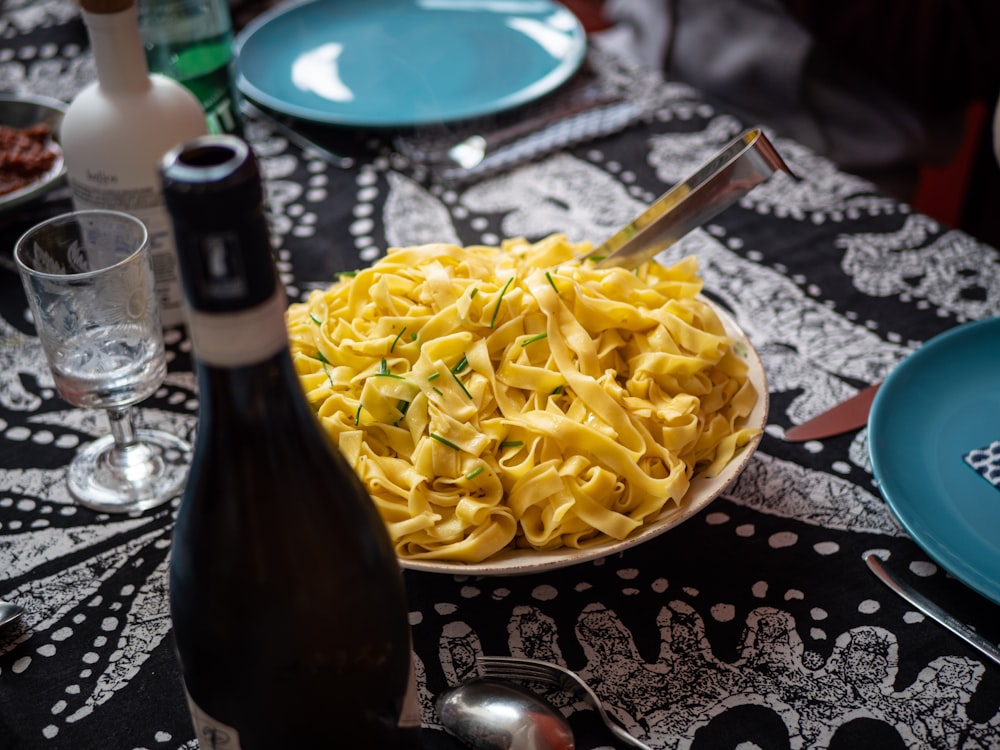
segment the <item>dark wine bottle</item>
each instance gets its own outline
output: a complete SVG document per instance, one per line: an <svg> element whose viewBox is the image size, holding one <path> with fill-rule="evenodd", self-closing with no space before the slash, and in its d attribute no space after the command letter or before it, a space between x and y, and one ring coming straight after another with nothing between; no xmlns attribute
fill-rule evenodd
<svg viewBox="0 0 1000 750"><path fill-rule="evenodd" d="M419 748L419 710L414 689L407 605L401 573L385 528L360 479L324 433L302 391L290 357L284 317L286 302L273 259L258 168L248 144L234 136L209 136L181 145L166 155L161 170L165 197L174 226L199 392L199 423L193 460L174 531L170 573L170 602L176 646L200 747L249 750L295 748Z"/></svg>

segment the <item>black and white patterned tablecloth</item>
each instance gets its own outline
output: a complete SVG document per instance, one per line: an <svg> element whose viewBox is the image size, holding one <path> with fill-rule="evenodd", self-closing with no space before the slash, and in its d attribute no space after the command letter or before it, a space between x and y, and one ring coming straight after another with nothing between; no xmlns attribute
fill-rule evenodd
<svg viewBox="0 0 1000 750"><path fill-rule="evenodd" d="M475 653L520 654L559 661L581 672L630 730L656 748L704 750L727 748L1000 748L1000 669L897 598L866 570L861 554L879 549L911 580L942 598L995 641L1000 635L997 606L960 586L907 537L878 494L867 455L865 430L821 442L786 444L782 431L881 378L920 343L952 326L1000 313L1000 258L996 250L913 212L792 141L772 139L801 180L777 176L667 253L697 255L708 293L734 315L762 356L770 386L770 420L759 450L737 482L710 507L681 526L625 553L567 568L518 577L479 577L405 573L429 749L455 747L437 728L432 703L437 692L469 675ZM69 208L65 188L0 217L0 593L28 608L23 622L0 633L0 748L174 750L196 748L173 651L165 583L175 505L132 517L105 516L73 505L64 485L64 468L79 445L106 431L102 416L60 401L31 326L10 256L14 238L42 215ZM565 232L571 240L602 240L746 126L680 84L664 84L651 119L625 131L459 187L436 187L371 138L355 169L337 169L253 121L247 129L264 168L281 272L293 299L377 257L389 246L428 242L495 243L504 237ZM4 0L0 17L0 89L68 98L94 75L84 33L71 0ZM168 381L140 411L143 421L191 437L196 427L197 394L185 339L173 332ZM576 726L580 748L614 747L591 713L568 696L552 696Z"/></svg>

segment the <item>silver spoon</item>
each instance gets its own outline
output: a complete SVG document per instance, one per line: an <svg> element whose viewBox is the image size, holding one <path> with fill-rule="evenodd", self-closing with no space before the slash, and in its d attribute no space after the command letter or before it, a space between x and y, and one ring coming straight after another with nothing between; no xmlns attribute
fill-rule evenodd
<svg viewBox="0 0 1000 750"><path fill-rule="evenodd" d="M574 750L574 742L571 730L564 717L533 693L510 682L494 679L475 678L441 693L436 702L436 708L443 727L451 734L476 750Z"/></svg>
<svg viewBox="0 0 1000 750"><path fill-rule="evenodd" d="M20 606L11 602L0 600L0 628L15 621L25 614L25 610Z"/></svg>

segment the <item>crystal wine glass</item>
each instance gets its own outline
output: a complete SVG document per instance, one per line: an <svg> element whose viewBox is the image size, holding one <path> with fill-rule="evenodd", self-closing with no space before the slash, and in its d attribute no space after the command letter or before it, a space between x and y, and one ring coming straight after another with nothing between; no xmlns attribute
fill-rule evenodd
<svg viewBox="0 0 1000 750"><path fill-rule="evenodd" d="M182 490L192 450L187 442L165 431L135 428L131 407L154 393L165 377L166 363L145 225L130 215L113 211L96 210L65 213L33 227L18 240L14 252L38 335L60 396L76 407L107 409L112 432L81 448L66 471L70 493L80 505L106 512L130 512L148 509L168 501Z"/></svg>

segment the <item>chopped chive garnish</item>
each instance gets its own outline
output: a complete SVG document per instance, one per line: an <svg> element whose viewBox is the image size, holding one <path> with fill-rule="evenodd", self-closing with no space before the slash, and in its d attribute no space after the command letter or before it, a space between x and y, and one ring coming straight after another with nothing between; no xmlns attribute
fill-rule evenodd
<svg viewBox="0 0 1000 750"><path fill-rule="evenodd" d="M317 325L322 325L322 319L318 317L315 313L309 312L309 316L313 322Z"/></svg>
<svg viewBox="0 0 1000 750"><path fill-rule="evenodd" d="M473 479L477 476L484 471L484 466L480 465L472 471L465 476L465 480L469 480Z"/></svg>
<svg viewBox="0 0 1000 750"><path fill-rule="evenodd" d="M404 326L397 335L394 340L390 348L390 353L392 353L394 349L400 338L406 330L406 326Z"/></svg>
<svg viewBox="0 0 1000 750"><path fill-rule="evenodd" d="M451 372L452 376L455 381L460 387L469 399L473 398L471 394L464 385L454 372Z"/></svg>
<svg viewBox="0 0 1000 750"><path fill-rule="evenodd" d="M501 448L506 447L519 447L524 445L523 441L519 440L514 440L512 441L503 441L499 444Z"/></svg>
<svg viewBox="0 0 1000 750"><path fill-rule="evenodd" d="M491 330L494 327L501 303L514 277L512 276L507 281L501 291L494 309L491 320L490 326Z"/></svg>
<svg viewBox="0 0 1000 750"><path fill-rule="evenodd" d="M374 377L385 377L403 380L407 379L400 375L393 373L388 367L386 359L382 357L380 364L379 370L374 373Z"/></svg>
<svg viewBox="0 0 1000 750"><path fill-rule="evenodd" d="M522 348L528 345L547 338L547 333L543 332L522 341Z"/></svg>
<svg viewBox="0 0 1000 750"><path fill-rule="evenodd" d="M411 402L404 400L400 400L397 405L397 409L405 416L410 406Z"/></svg>
<svg viewBox="0 0 1000 750"><path fill-rule="evenodd" d="M311 358L315 359L319 361L325 365L331 364L324 354L319 350L317 350L317 354Z"/></svg>
<svg viewBox="0 0 1000 750"><path fill-rule="evenodd" d="M552 391L551 395L557 395L561 394L563 390L563 386L559 385Z"/></svg>
<svg viewBox="0 0 1000 750"><path fill-rule="evenodd" d="M355 426L359 425L361 410L362 412L363 405L360 401L357 409L354 422Z"/></svg>
<svg viewBox="0 0 1000 750"><path fill-rule="evenodd" d="M435 386L433 386L432 389L439 395L444 396L443 391L442 391L438 388Z"/></svg>
<svg viewBox="0 0 1000 750"><path fill-rule="evenodd" d="M479 291L477 287L475 287L471 290L470 295L470 299L474 298L478 293Z"/></svg>
<svg viewBox="0 0 1000 750"><path fill-rule="evenodd" d="M336 273L338 277L351 278L355 277L357 275L357 271L344 271Z"/></svg>
<svg viewBox="0 0 1000 750"><path fill-rule="evenodd" d="M415 331L414 333L411 333L410 337L411 341L416 341L418 337L418 335Z"/></svg>
<svg viewBox="0 0 1000 750"><path fill-rule="evenodd" d="M427 377L428 382L432 381L436 379L440 376L440 372L436 371Z"/></svg>
<svg viewBox="0 0 1000 750"><path fill-rule="evenodd" d="M434 433L430 433L430 437L435 440L457 451L461 451L461 448L455 444L443 437Z"/></svg>
<svg viewBox="0 0 1000 750"><path fill-rule="evenodd" d="M461 373L461 372L468 367L468 361L465 355L452 369L452 373Z"/></svg>
<svg viewBox="0 0 1000 750"><path fill-rule="evenodd" d="M545 275L548 281L556 293L559 294L559 291L550 273L551 272L546 271Z"/></svg>

